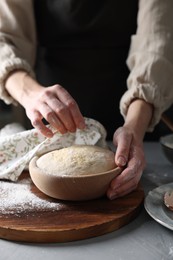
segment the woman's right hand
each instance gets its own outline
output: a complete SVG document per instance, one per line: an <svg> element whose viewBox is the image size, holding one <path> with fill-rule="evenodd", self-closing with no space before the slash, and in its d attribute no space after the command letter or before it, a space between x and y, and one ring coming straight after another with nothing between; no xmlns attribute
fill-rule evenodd
<svg viewBox="0 0 173 260"><path fill-rule="evenodd" d="M28 103L24 104L25 109L28 117L31 121L32 125L44 135L48 137L52 136L51 130L47 128L44 124L42 120L44 118L51 125L55 128L61 133L63 134L67 132L75 132L77 128L84 129L85 125L84 119L79 109L77 104L70 94L60 85L57 84L46 88L42 87L37 95L28 100Z"/></svg>
<svg viewBox="0 0 173 260"><path fill-rule="evenodd" d="M8 91L26 110L26 114L30 120L32 125L42 134L47 137L52 137L53 135L52 131L44 124L42 120L45 119L51 125L61 133L63 134L67 132L75 132L77 128L81 129L85 129L85 122L83 117L76 102L68 92L61 86L57 84L49 87L44 87L38 84L37 82L24 72L18 72L10 76L6 83L6 87ZM16 85L15 93L13 90L15 86ZM17 83L21 82L17 87ZM25 73L22 78L22 73Z"/></svg>

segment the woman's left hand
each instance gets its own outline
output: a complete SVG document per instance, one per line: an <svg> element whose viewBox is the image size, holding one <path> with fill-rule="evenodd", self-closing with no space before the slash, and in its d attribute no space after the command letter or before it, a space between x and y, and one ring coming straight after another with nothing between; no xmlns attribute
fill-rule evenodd
<svg viewBox="0 0 173 260"><path fill-rule="evenodd" d="M115 160L116 164L120 167L123 167L123 170L119 176L114 179L113 179L107 192L107 194L108 198L112 200L116 198L121 197L127 194L136 189L141 178L145 165L145 160L143 148L143 142L135 137L135 135L132 130L125 126L118 128L114 134L113 140L113 144L117 147L115 156Z"/></svg>

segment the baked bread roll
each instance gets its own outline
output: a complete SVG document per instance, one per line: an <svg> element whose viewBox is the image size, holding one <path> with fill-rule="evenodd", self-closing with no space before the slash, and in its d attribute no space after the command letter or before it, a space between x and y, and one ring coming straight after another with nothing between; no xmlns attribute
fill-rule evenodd
<svg viewBox="0 0 173 260"><path fill-rule="evenodd" d="M38 159L36 163L38 168L39 168L48 174L54 175L67 176L80 176L97 174L98 173L108 171L116 167L114 153L106 148L102 148L97 146L89 145L76 145L65 148L59 150L55 150L50 152L43 155Z"/></svg>
<svg viewBox="0 0 173 260"><path fill-rule="evenodd" d="M166 193L165 191L164 198L164 203L166 207L173 211L173 192L171 191L167 191Z"/></svg>

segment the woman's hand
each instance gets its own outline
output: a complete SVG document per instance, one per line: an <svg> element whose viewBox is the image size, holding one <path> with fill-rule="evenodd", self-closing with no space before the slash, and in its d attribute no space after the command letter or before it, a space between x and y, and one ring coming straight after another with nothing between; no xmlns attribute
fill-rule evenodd
<svg viewBox="0 0 173 260"><path fill-rule="evenodd" d="M124 126L118 128L114 134L113 143L117 148L115 156L115 161L118 166L123 167L123 170L120 175L115 178L111 183L109 188L107 192L107 196L111 199L114 199L125 195L136 189L142 175L145 165L145 161L143 147L143 139L152 118L153 110L153 106L141 99L134 99L131 103L128 109L127 114L125 120Z"/></svg>
<svg viewBox="0 0 173 260"><path fill-rule="evenodd" d="M116 164L120 167L123 167L123 170L119 176L117 177L111 182L109 190L107 192L107 196L112 200L118 197L121 197L127 194L136 189L141 178L145 165L145 160L142 142L137 140L134 135L134 134L131 130L124 126L125 127L122 127L118 128L114 135L113 142L113 143L117 148L115 156L115 160Z"/></svg>
<svg viewBox="0 0 173 260"><path fill-rule="evenodd" d="M32 98L23 104L26 111L27 116L31 121L32 125L45 136L50 137L54 134L46 126L42 121L43 118L61 133L63 134L67 132L75 132L77 128L84 129L85 125L84 119L79 109L77 104L70 94L60 85L56 85L45 88L42 86L36 95L32 96Z"/></svg>
<svg viewBox="0 0 173 260"><path fill-rule="evenodd" d="M77 104L70 94L61 86L57 84L46 88L42 86L25 72L23 71L13 71L6 81L6 88L12 97L16 100L25 108L26 114L30 120L33 126L41 133L47 137L52 137L53 135L52 131L44 124L42 120L45 119L51 125L56 129L63 134L67 132L75 132L77 128L81 129L85 128L85 122Z"/></svg>

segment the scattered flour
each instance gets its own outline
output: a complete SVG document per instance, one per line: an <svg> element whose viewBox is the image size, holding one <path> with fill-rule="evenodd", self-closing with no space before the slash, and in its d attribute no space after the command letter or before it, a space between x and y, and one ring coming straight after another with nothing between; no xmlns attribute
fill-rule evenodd
<svg viewBox="0 0 173 260"><path fill-rule="evenodd" d="M173 247L170 247L169 250L169 256L172 256L173 258Z"/></svg>
<svg viewBox="0 0 173 260"><path fill-rule="evenodd" d="M0 181L0 218L4 216L4 215L13 214L28 213L26 212L42 211L50 210L54 211L58 210L58 209L63 206L59 203L57 202L52 202L48 200L40 198L34 194L31 190L31 180L32 179L28 178L16 183L5 181Z"/></svg>

